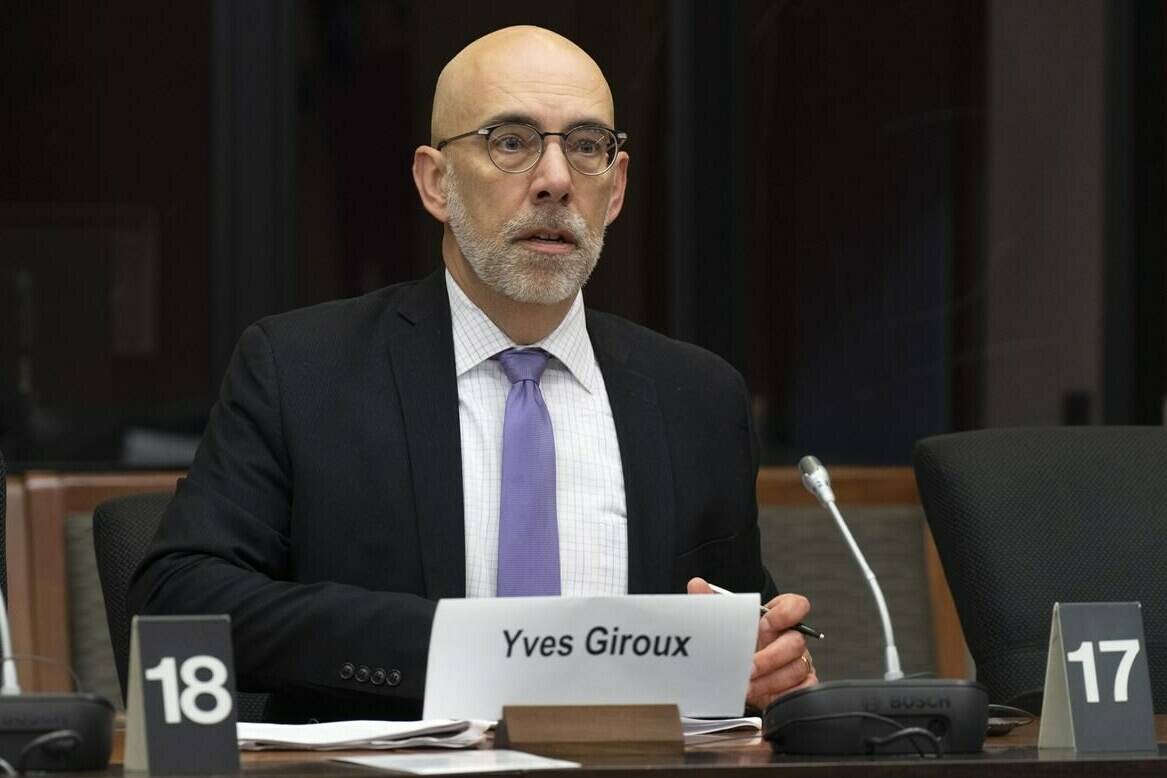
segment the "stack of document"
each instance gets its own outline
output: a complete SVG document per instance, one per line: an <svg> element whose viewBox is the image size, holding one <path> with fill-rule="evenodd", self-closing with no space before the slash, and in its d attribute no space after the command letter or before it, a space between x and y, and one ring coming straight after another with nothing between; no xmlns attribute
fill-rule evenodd
<svg viewBox="0 0 1167 778"><path fill-rule="evenodd" d="M697 718L682 716L681 720L684 737L688 739L716 733L723 733L736 730L742 730L760 732L761 728L761 717L721 718Z"/></svg>
<svg viewBox="0 0 1167 778"><path fill-rule="evenodd" d="M576 768L582 766L577 762L553 759L511 750L476 750L467 752L435 754L398 754L386 756L352 757L336 758L337 762L345 763L417 775L437 775L453 773L487 773Z"/></svg>
<svg viewBox="0 0 1167 778"><path fill-rule="evenodd" d="M358 720L298 725L241 722L237 724L237 738L240 750L280 749L285 750L322 750L392 749L425 747L435 747L453 749L474 747L483 741L485 733L495 725L494 721L455 719L430 719L414 721L392 721ZM718 719L702 719L682 717L683 732L687 739L737 729L760 730L760 718Z"/></svg>
<svg viewBox="0 0 1167 778"><path fill-rule="evenodd" d="M277 749L298 750L393 749L419 747L468 748L479 744L493 722L450 719L432 719L415 721L386 721L358 720L298 725L241 722L237 724L237 738L241 750Z"/></svg>

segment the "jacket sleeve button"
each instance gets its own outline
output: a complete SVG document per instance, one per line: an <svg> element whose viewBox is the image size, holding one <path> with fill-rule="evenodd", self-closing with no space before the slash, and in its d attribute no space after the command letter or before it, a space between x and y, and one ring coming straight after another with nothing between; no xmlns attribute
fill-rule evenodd
<svg viewBox="0 0 1167 778"><path fill-rule="evenodd" d="M346 662L340 667L339 675L342 680L348 680L353 677L355 670L354 665L350 662Z"/></svg>
<svg viewBox="0 0 1167 778"><path fill-rule="evenodd" d="M380 686L386 682L386 671L382 668L376 668L372 673L370 677L370 682L374 685Z"/></svg>
<svg viewBox="0 0 1167 778"><path fill-rule="evenodd" d="M354 678L358 683L364 683L368 681L370 674L370 667L361 664L356 670Z"/></svg>
<svg viewBox="0 0 1167 778"><path fill-rule="evenodd" d="M396 686L400 684L402 680L402 672L398 669L392 669L387 673L386 683L390 686Z"/></svg>

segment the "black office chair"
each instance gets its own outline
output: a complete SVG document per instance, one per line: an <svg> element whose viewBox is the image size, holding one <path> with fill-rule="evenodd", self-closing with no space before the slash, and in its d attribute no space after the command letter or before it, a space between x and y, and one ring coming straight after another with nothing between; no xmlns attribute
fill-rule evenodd
<svg viewBox="0 0 1167 778"><path fill-rule="evenodd" d="M978 679L989 688L992 702L1014 704L1034 712L1040 711L1053 604L1059 602L1141 601L1155 711L1167 713L1167 577L1164 573L1164 538L1167 534L1167 429L1156 427L1069 427L996 429L932 437L918 442L913 457L920 495L976 666Z"/></svg>
<svg viewBox="0 0 1167 778"><path fill-rule="evenodd" d="M98 570L104 597L111 640L123 697L126 693L132 616L126 612L125 597L132 574L145 553L159 525L162 515L173 496L169 493L153 493L116 498L101 503L95 510L93 522L93 537ZM268 694L241 692L237 696L237 713L239 721L266 721Z"/></svg>

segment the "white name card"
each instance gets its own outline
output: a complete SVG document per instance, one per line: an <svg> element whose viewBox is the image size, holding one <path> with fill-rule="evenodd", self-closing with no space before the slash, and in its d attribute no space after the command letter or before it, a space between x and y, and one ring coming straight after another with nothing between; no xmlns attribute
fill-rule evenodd
<svg viewBox="0 0 1167 778"><path fill-rule="evenodd" d="M640 595L588 598L559 597L444 599L437 606L429 648L424 718L500 719L503 705L677 704L685 716L741 716L757 638L760 602L757 594L735 595Z"/></svg>

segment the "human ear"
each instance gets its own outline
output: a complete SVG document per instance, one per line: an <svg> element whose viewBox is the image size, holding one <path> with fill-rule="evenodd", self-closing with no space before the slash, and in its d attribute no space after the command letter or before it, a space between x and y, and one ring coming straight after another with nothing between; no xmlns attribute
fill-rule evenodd
<svg viewBox="0 0 1167 778"><path fill-rule="evenodd" d="M412 168L413 178L423 206L435 219L442 223L448 221L447 196L445 182L445 163L442 153L433 147L422 145L415 150Z"/></svg>
<svg viewBox="0 0 1167 778"><path fill-rule="evenodd" d="M610 225L617 217L622 209L627 180L627 171L629 163L629 155L623 151L619 151L612 171L613 179L612 190L610 195L605 224Z"/></svg>

